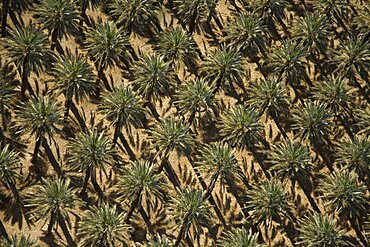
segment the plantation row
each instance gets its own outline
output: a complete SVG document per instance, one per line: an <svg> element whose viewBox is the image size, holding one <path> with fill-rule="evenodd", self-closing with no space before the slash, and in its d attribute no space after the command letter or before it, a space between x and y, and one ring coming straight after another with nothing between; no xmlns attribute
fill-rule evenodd
<svg viewBox="0 0 370 247"><path fill-rule="evenodd" d="M369 245L370 131L370 5L368 1L344 0L219 0L3 0L1 9L0 70L0 246L96 246L102 247L125 246L301 246L320 247Z"/></svg>

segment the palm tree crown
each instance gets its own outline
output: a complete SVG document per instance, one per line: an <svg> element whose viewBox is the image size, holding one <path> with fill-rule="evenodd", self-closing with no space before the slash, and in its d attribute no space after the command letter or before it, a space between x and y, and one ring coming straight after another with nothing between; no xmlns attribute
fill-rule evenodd
<svg viewBox="0 0 370 247"><path fill-rule="evenodd" d="M116 208L116 206L110 206L104 203L104 204L97 206L92 206L82 217L78 235L82 238L79 246L86 247L101 247L99 246L111 247L125 245L129 245L129 239L128 235L131 231L131 227L124 223L124 213L119 213Z"/></svg>
<svg viewBox="0 0 370 247"><path fill-rule="evenodd" d="M35 239L34 241L30 236L26 236L22 234L18 235L19 234L14 234L11 236L9 241L5 239L1 240L0 241L1 246L6 247L40 247L40 246Z"/></svg>
<svg viewBox="0 0 370 247"><path fill-rule="evenodd" d="M264 247L267 245L263 244L259 244L258 241L258 232L257 234L253 234L250 229L249 231L244 228L240 229L233 229L228 231L222 236L221 237L219 243L218 241L218 246L223 247Z"/></svg>
<svg viewBox="0 0 370 247"><path fill-rule="evenodd" d="M9 149L9 145L5 145L0 151L0 180L5 186L10 187L14 184L15 184L15 180L19 177L17 171L21 166L19 155L18 153Z"/></svg>

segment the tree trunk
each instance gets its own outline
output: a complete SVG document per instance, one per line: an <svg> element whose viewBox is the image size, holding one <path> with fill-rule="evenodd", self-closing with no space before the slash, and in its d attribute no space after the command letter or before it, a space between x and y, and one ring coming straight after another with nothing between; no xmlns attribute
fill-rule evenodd
<svg viewBox="0 0 370 247"><path fill-rule="evenodd" d="M2 33L2 37L6 37L7 18L9 9L9 0L3 0L2 9L3 9L2 18L2 24L1 29Z"/></svg>
<svg viewBox="0 0 370 247"><path fill-rule="evenodd" d="M152 102L148 100L146 100L148 101L144 104L148 107L152 114L154 118L158 121L159 119L159 114L156 109Z"/></svg>
<svg viewBox="0 0 370 247"><path fill-rule="evenodd" d="M69 231L64 219L60 213L59 211L57 215L58 221L58 223L62 229L63 233L65 236L69 247L76 247L76 244L73 239L69 232Z"/></svg>
<svg viewBox="0 0 370 247"><path fill-rule="evenodd" d="M275 115L276 114L270 114L270 115L278 128L280 132L284 138L285 140L289 140L289 138L286 133L282 126L281 125L278 119Z"/></svg>
<svg viewBox="0 0 370 247"><path fill-rule="evenodd" d="M128 154L131 161L135 161L136 160L136 156L130 146L128 142L122 133L119 133L119 137L124 147Z"/></svg>
<svg viewBox="0 0 370 247"><path fill-rule="evenodd" d="M356 234L356 235L359 239L360 240L364 247L369 246L364 235L362 234L361 230L356 222L356 220L351 217L349 221L350 221L351 227L355 230Z"/></svg>
<svg viewBox="0 0 370 247"><path fill-rule="evenodd" d="M207 199L211 194L214 188L219 176L219 170L213 177L209 186L207 189L207 190L204 196L204 199Z"/></svg>
<svg viewBox="0 0 370 247"><path fill-rule="evenodd" d="M55 213L52 213L51 216L48 226L47 230L47 234L51 236L52 232L57 216Z"/></svg>
<svg viewBox="0 0 370 247"><path fill-rule="evenodd" d="M72 101L72 92L68 91L66 94L65 105L64 122L65 121L67 120L69 116L69 112L71 107Z"/></svg>
<svg viewBox="0 0 370 247"><path fill-rule="evenodd" d="M176 238L176 240L173 247L178 247L180 244L183 238L184 232L185 232L185 228L184 224L182 224L179 232Z"/></svg>
<svg viewBox="0 0 370 247"><path fill-rule="evenodd" d="M86 170L85 175L83 185L81 192L81 194L87 193L86 192L86 191L91 174L91 170L92 168L90 167Z"/></svg>
<svg viewBox="0 0 370 247"><path fill-rule="evenodd" d="M141 191L139 191L136 195L134 200L131 204L130 208L126 216L125 221L127 223L129 223L129 221L135 210L139 205L141 196Z"/></svg>
<svg viewBox="0 0 370 247"><path fill-rule="evenodd" d="M43 142L43 135L39 135L39 136L35 144L33 153L32 158L33 159L30 161L35 162L37 161L39 151L41 146Z"/></svg>
<svg viewBox="0 0 370 247"><path fill-rule="evenodd" d="M21 98L24 99L25 99L26 95L25 95L27 84L29 84L28 81L27 71L26 58L23 62L22 66L21 87Z"/></svg>
<svg viewBox="0 0 370 247"><path fill-rule="evenodd" d="M105 75L104 70L105 69L101 66L98 66L97 71L98 69L98 77L103 83L105 87L108 91L112 91L112 90L109 84L108 80Z"/></svg>
<svg viewBox="0 0 370 247"><path fill-rule="evenodd" d="M104 198L104 195L102 190L97 182L96 177L96 170L94 169L93 168L90 174L90 178L93 186L95 190L98 194L98 195L100 198Z"/></svg>
<svg viewBox="0 0 370 247"><path fill-rule="evenodd" d="M42 145L48 158L50 162L50 163L59 176L64 177L62 170L54 155L47 142L43 142Z"/></svg>
<svg viewBox="0 0 370 247"><path fill-rule="evenodd" d="M321 212L314 199L311 195L310 192L307 187L306 184L299 181L298 182L299 186L301 187L303 191L311 206L316 212L321 213Z"/></svg>

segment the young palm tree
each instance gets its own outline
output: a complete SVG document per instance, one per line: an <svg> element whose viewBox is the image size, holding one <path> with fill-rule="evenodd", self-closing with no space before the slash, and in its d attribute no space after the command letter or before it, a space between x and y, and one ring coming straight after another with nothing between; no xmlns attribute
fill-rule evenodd
<svg viewBox="0 0 370 247"><path fill-rule="evenodd" d="M333 114L340 122L344 127L351 138L353 137L353 134L348 123L346 123L345 119L348 119L352 112L351 108L354 102L349 91L349 89L346 83L346 80L340 77L334 78L329 78L323 82L319 82L314 89L313 93L312 98L326 105Z"/></svg>
<svg viewBox="0 0 370 247"><path fill-rule="evenodd" d="M54 66L50 73L52 77L52 81L55 83L53 89L59 93L63 93L65 97L65 108L64 119L68 118L70 108L73 103L73 97L76 102L80 102L85 96L91 93L96 89L95 78L92 67L88 63L85 57L79 55L67 54L67 56L60 57Z"/></svg>
<svg viewBox="0 0 370 247"><path fill-rule="evenodd" d="M293 196L295 194L295 183L297 182L304 192L312 207L316 211L320 211L314 199L311 197L309 189L312 182L312 173L314 166L311 161L309 148L299 143L295 143L289 140L285 143L280 143L282 144L272 146L271 152L269 154L269 161L272 165L271 169L276 175L284 180L289 179L292 183L291 191Z"/></svg>
<svg viewBox="0 0 370 247"><path fill-rule="evenodd" d="M26 89L27 87L31 94L33 94L33 91L29 83L28 79L31 72L38 73L42 71L50 60L52 54L48 47L48 37L41 31L32 25L26 27L18 28L11 32L9 37L4 38L2 44L4 48L5 52L5 56L10 59L10 61L14 63L20 73L21 79L21 95L24 99Z"/></svg>
<svg viewBox="0 0 370 247"><path fill-rule="evenodd" d="M221 120L219 124L220 134L225 141L229 142L232 147L245 148L252 150L254 149L254 145L259 141L263 139L263 126L259 122L259 114L252 108L248 108L243 105L236 105L221 116Z"/></svg>
<svg viewBox="0 0 370 247"><path fill-rule="evenodd" d="M79 246L84 247L98 247L105 246L103 247L125 246L129 246L129 236L128 236L131 231L131 227L125 223L124 219L125 217L124 213L118 212L115 205L113 206L108 206L110 205L105 203L98 206L92 206L82 217L78 231L78 235L81 239Z"/></svg>
<svg viewBox="0 0 370 247"><path fill-rule="evenodd" d="M154 103L155 100L159 100L163 96L170 96L172 91L172 87L175 83L174 71L172 70L169 62L165 62L163 56L153 55L146 55L136 63L133 68L133 75L135 79L132 81L133 89L147 101L147 104L153 115L157 120L159 117L159 115L155 108Z"/></svg>
<svg viewBox="0 0 370 247"><path fill-rule="evenodd" d="M150 240L145 246L148 247L170 247L172 246L170 240L165 236L161 236L158 234ZM144 247L144 246L145 245L141 246Z"/></svg>
<svg viewBox="0 0 370 247"><path fill-rule="evenodd" d="M219 241L218 244L219 247L265 247L266 245L262 243L260 244L258 240L258 237L259 233L253 234L251 230L249 230L249 231L244 228L240 229L233 229L228 231L221 236Z"/></svg>
<svg viewBox="0 0 370 247"><path fill-rule="evenodd" d="M17 174L17 170L21 168L21 165L18 152L10 150L8 145L6 145L0 149L0 178L1 182L5 187L10 189L14 197L17 201L21 200L19 193L16 187L16 182L19 177L20 177L18 173Z"/></svg>
<svg viewBox="0 0 370 247"><path fill-rule="evenodd" d="M57 49L59 53L63 53L63 49L60 44L60 40L64 37L68 38L68 35L75 33L78 29L78 21L80 18L77 7L73 1L69 0L45 0L40 3L36 8L36 10L33 16L42 29L46 29L51 37L51 50Z"/></svg>
<svg viewBox="0 0 370 247"><path fill-rule="evenodd" d="M365 238L361 232L360 227L363 217L367 212L367 208L369 203L369 199L366 195L367 187L363 184L359 183L357 174L352 171L343 170L341 171L337 171L332 174L328 174L321 182L318 188L318 190L321 194L328 212L333 213L338 213L339 218L343 221L349 220L358 237L365 246L367 245Z"/></svg>
<svg viewBox="0 0 370 247"><path fill-rule="evenodd" d="M303 17L298 17L292 27L292 35L294 39L298 42L303 44L306 48L309 54L313 54L316 56L319 54L326 54L330 35L330 31L329 30L330 26L325 16L318 12L314 12L312 13L308 13Z"/></svg>
<svg viewBox="0 0 370 247"><path fill-rule="evenodd" d="M191 34L203 23L209 20L212 15L215 15L216 1L214 0L172 0L173 2L175 12L178 16L182 23L184 29L186 24L189 29L188 29Z"/></svg>
<svg viewBox="0 0 370 247"><path fill-rule="evenodd" d="M322 215L318 213L315 213L309 217L305 218L301 223L299 229L299 239L297 242L297 246L309 246L316 247L331 246L344 247L350 245L344 239L346 231L338 225L337 220L333 216L327 215Z"/></svg>
<svg viewBox="0 0 370 247"><path fill-rule="evenodd" d="M201 73L204 74L205 79L215 83L216 87L213 93L216 93L221 87L227 91L231 90L232 93L236 93L235 89L234 84L236 84L245 91L243 79L246 75L244 61L241 54L232 48L223 47L221 48L210 52L206 57L202 64Z"/></svg>
<svg viewBox="0 0 370 247"><path fill-rule="evenodd" d="M268 180L268 179L259 184L257 184L252 187L252 189L247 192L247 196L248 200L246 208L250 211L250 216L256 226L263 225L265 230L266 238L269 239L268 230L271 226L273 220L283 226L284 223L283 220L285 218L291 219L292 214L291 210L291 206L288 199L288 195L283 185L280 181L274 179Z"/></svg>
<svg viewBox="0 0 370 247"><path fill-rule="evenodd" d="M196 78L195 80L191 80L187 82L180 86L176 95L177 99L174 103L179 106L180 112L178 113L184 116L188 116L187 121L188 124L193 124L196 120L196 126L198 126L201 118L204 114L211 116L215 115L217 109L216 105L215 96L213 93L213 88L205 79L201 78Z"/></svg>
<svg viewBox="0 0 370 247"><path fill-rule="evenodd" d="M281 83L274 79L261 79L257 82L251 83L247 89L248 95L248 99L246 103L251 107L257 110L260 115L263 115L266 110L268 116L272 118L279 129L284 138L289 139L285 131L281 125L278 118L280 114L284 114L285 116L289 116L289 105L288 96L285 88L281 88Z"/></svg>
<svg viewBox="0 0 370 247"><path fill-rule="evenodd" d="M16 113L18 133L25 135L35 136L36 141L32 157L33 162L37 161L38 155L40 148L46 140L45 138L53 139L54 133L57 133L61 130L57 127L62 124L62 111L59 105L59 103L51 99L44 97L39 98L32 98L30 101L23 103Z"/></svg>
<svg viewBox="0 0 370 247"><path fill-rule="evenodd" d="M130 87L125 87L121 86L118 88L114 88L114 90L103 97L98 109L111 123L114 127L113 146L116 144L119 136L123 127L131 129L131 125L136 128L142 126L142 122L145 117L145 111L143 107L144 102L134 93ZM135 160L135 155L131 149L126 139L122 135L121 139L129 155L131 160Z"/></svg>
<svg viewBox="0 0 370 247"><path fill-rule="evenodd" d="M72 170L77 170L85 172L84 178L83 185L81 192L83 194L85 193L90 179L96 192L101 196L103 192L97 182L96 175L96 170L98 169L102 171L106 174L107 165L112 165L116 154L116 152L111 143L108 137L106 137L104 132L100 132L100 133L96 130L89 130L85 133L79 133L74 140L71 141L67 146L67 160Z"/></svg>
<svg viewBox="0 0 370 247"><path fill-rule="evenodd" d="M308 83L311 83L308 78L305 68L305 64L303 60L306 56L306 49L303 43L291 40L283 41L281 45L275 47L272 51L268 56L267 62L273 73L277 74L277 82L284 82L290 85L293 89L295 93L297 98L304 104L303 100L297 90L295 83L299 83L301 79L305 79Z"/></svg>
<svg viewBox="0 0 370 247"><path fill-rule="evenodd" d="M222 143L219 142L207 144L201 149L199 154L197 158L196 166L199 168L200 172L211 179L210 183L205 193L204 198L208 198L211 194L214 188L216 183L219 178L221 179L221 183L233 179L237 176L238 172L238 163L234 154L234 152L227 143Z"/></svg>
<svg viewBox="0 0 370 247"><path fill-rule="evenodd" d="M154 128L148 131L150 141L152 142L157 149L157 153L162 156L162 162L159 168L159 172L161 171L166 163L169 156L170 152L175 150L179 153L189 153L193 148L195 144L195 140L194 135L190 133L190 128L184 125L183 122L173 117L165 119L156 124Z"/></svg>
<svg viewBox="0 0 370 247"><path fill-rule="evenodd" d="M364 182L365 180L367 184L370 185L369 181L370 175L370 170L369 166L370 162L370 140L364 136L357 136L353 139L349 140L345 140L339 143L339 145L336 151L336 162L351 171L355 171Z"/></svg>
<svg viewBox="0 0 370 247"><path fill-rule="evenodd" d="M300 137L302 141L303 140L308 139L314 146L324 142L330 143L329 136L330 130L329 128L330 124L331 112L327 109L327 105L318 101L309 101L305 107L301 105L293 109L293 113L294 121L293 130L297 131L296 135Z"/></svg>
<svg viewBox="0 0 370 247"><path fill-rule="evenodd" d="M192 227L195 235L204 223L205 224L209 222L211 218L210 206L207 202L203 197L203 192L197 189L186 188L175 198L174 198L170 205L170 209L172 218L176 222L179 227L178 236L177 234L176 240L173 246L178 247L183 239L187 237Z"/></svg>
<svg viewBox="0 0 370 247"><path fill-rule="evenodd" d="M261 52L265 57L266 45L266 27L263 23L263 19L254 13L238 14L234 17L233 25L230 23L226 28L227 32L227 36L225 38L226 43L232 47L236 50L247 56L252 60Z"/></svg>
<svg viewBox="0 0 370 247"><path fill-rule="evenodd" d="M160 9L156 0L114 0L109 4L110 14L116 23L130 34L134 32L140 35L143 35L157 33L162 30L157 15L157 11Z"/></svg>
<svg viewBox="0 0 370 247"><path fill-rule="evenodd" d="M110 89L109 83L108 83L106 78L104 72L107 68L115 65L119 67L121 63L124 63L127 68L132 60L127 52L130 48L130 44L126 35L123 27L117 28L112 22L99 22L95 28L89 28L87 34L86 32L85 48L90 58L95 64L98 73L98 77L105 83L107 89Z"/></svg>
<svg viewBox="0 0 370 247"><path fill-rule="evenodd" d="M150 208L154 209L153 201L153 197L163 199L164 195L165 185L162 173L156 174L151 163L147 161L142 161L138 162L132 162L130 167L122 169L122 173L119 177L116 187L118 196L120 200L129 200L131 205L129 210L124 221L128 223L135 209L137 209L143 205L143 204Z"/></svg>
<svg viewBox="0 0 370 247"><path fill-rule="evenodd" d="M163 56L166 61L169 61L172 66L177 70L179 70L182 61L190 69L195 66L198 57L197 52L197 45L193 39L192 36L187 33L180 27L172 28L174 27L169 27L161 33L158 37L158 42L155 47L159 54Z"/></svg>
<svg viewBox="0 0 370 247"><path fill-rule="evenodd" d="M7 128L8 121L10 117L10 109L12 108L12 104L13 98L16 93L15 89L15 85L19 82L16 79L16 73L14 70L14 66L11 65L7 63L2 63L1 59L0 61L0 114L1 118L0 137L0 141L3 137L3 133Z"/></svg>
<svg viewBox="0 0 370 247"><path fill-rule="evenodd" d="M74 209L79 205L79 201L74 197L76 190L71 188L69 179L65 180L59 178L55 179L42 180L42 185L35 185L31 187L27 194L28 204L25 205L30 208L30 213L34 219L45 222L49 221L47 231L49 236L58 224L61 227L66 238L69 246L75 246L74 242L68 230L67 224L70 225L70 219L69 215L74 212Z"/></svg>
<svg viewBox="0 0 370 247"><path fill-rule="evenodd" d="M40 246L36 240L32 239L28 234L28 236L22 235L24 234L16 235L18 234L14 234L10 236L9 240L5 239L0 240L0 245L4 247L40 247Z"/></svg>

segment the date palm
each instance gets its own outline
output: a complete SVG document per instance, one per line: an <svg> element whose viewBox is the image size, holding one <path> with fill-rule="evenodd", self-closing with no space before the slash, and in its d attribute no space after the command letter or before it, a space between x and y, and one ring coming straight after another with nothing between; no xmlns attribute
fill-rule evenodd
<svg viewBox="0 0 370 247"><path fill-rule="evenodd" d="M184 29L186 24L191 35L202 23L209 21L210 17L215 14L216 2L215 0L173 0L174 9L177 14L183 25Z"/></svg>
<svg viewBox="0 0 370 247"><path fill-rule="evenodd" d="M125 214L117 211L116 206L109 206L109 204L105 203L98 206L92 206L82 217L78 233L78 235L81 239L79 246L84 247L98 247L105 246L103 247L125 246L125 245L129 246L129 236L128 236L131 231L131 227L124 222Z"/></svg>
<svg viewBox="0 0 370 247"><path fill-rule="evenodd" d="M47 233L50 235L55 229L56 225L58 225L62 228L63 232L66 237L69 246L73 246L75 245L68 230L67 224L70 225L70 214L74 212L75 208L79 205L79 201L74 197L76 190L71 187L69 179L65 180L59 178L55 179L42 179L42 185L35 185L30 188L27 194L28 202L26 206L30 208L31 217L39 221L49 222L48 224Z"/></svg>
<svg viewBox="0 0 370 247"><path fill-rule="evenodd" d="M2 41L5 55L9 60L15 64L20 74L21 78L21 95L24 99L25 95L26 87L30 92L32 94L34 94L28 80L31 72L38 74L44 69L50 60L52 54L48 47L48 37L41 31L32 25L15 29L15 30L10 32L10 36L3 39Z"/></svg>
<svg viewBox="0 0 370 247"><path fill-rule="evenodd" d="M243 105L236 105L221 116L221 120L219 124L219 128L221 137L223 137L223 140L229 142L232 147L236 147L244 149L246 148L252 150L257 142L263 139L263 126L259 122L259 115L256 110L252 108L248 108Z"/></svg>
<svg viewBox="0 0 370 247"><path fill-rule="evenodd" d="M366 181L369 186L370 170L369 166L370 162L370 140L364 136L357 136L353 139L349 140L344 140L340 142L338 147L336 151L336 162L343 166L351 171L355 171L359 175L362 180Z"/></svg>
<svg viewBox="0 0 370 247"><path fill-rule="evenodd" d="M145 117L145 111L143 107L144 102L134 93L130 87L121 86L106 94L103 98L98 108L99 112L101 112L111 123L114 127L113 146L116 144L119 136L123 127L130 129L132 126L136 128L142 126L142 122ZM130 157L130 159L135 160L135 155L131 149L126 139L122 135L121 139Z"/></svg>
<svg viewBox="0 0 370 247"><path fill-rule="evenodd" d="M159 115L155 108L154 103L156 100L160 100L164 96L171 96L172 88L175 84L175 76L174 72L171 67L169 62L165 62L163 56L155 55L144 55L139 61L134 64L133 70L133 74L135 79L132 81L133 89L147 101L147 104L153 115L157 119L159 119Z"/></svg>
<svg viewBox="0 0 370 247"><path fill-rule="evenodd" d="M209 223L212 216L210 210L211 207L203 197L203 192L197 189L192 189L187 187L176 197L172 201L170 205L171 218L180 226L176 240L173 246L178 247L183 239L186 238L191 230L192 228L196 235L201 226L205 224Z"/></svg>
<svg viewBox="0 0 370 247"><path fill-rule="evenodd" d="M186 82L180 86L176 95L177 99L174 103L179 106L180 111L179 113L183 116L188 116L187 123L192 124L196 121L196 126L198 126L201 118L204 113L209 116L213 116L217 111L215 97L213 93L213 87L203 78L198 78Z"/></svg>
<svg viewBox="0 0 370 247"><path fill-rule="evenodd" d="M19 202L22 202L19 200L21 200L19 192L16 187L16 183L20 176L17 172L17 170L21 168L21 163L19 157L19 153L15 151L11 150L10 151L9 145L6 145L1 148L0 153L0 180L3 186L10 189L14 198Z"/></svg>
<svg viewBox="0 0 370 247"><path fill-rule="evenodd" d="M238 173L238 163L234 154L234 152L227 143L222 143L219 142L207 144L201 149L197 159L196 165L204 176L211 178L210 183L205 193L204 198L208 198L211 194L213 190L218 179L220 178L221 183L226 182L236 177Z"/></svg>
<svg viewBox="0 0 370 247"><path fill-rule="evenodd" d="M291 210L291 206L289 202L289 197L283 185L280 181L274 179L268 180L268 179L259 184L257 184L252 187L252 189L247 192L247 196L248 200L246 208L250 211L250 216L254 223L254 224L258 226L263 225L267 239L268 230L271 226L273 220L274 221L283 226L283 219L286 218L291 219L292 214Z"/></svg>
<svg viewBox="0 0 370 247"><path fill-rule="evenodd" d="M80 18L77 7L73 1L69 0L45 0L36 6L36 10L33 16L42 29L46 29L51 37L51 50L57 49L58 52L62 54L64 50L60 44L60 40L64 37L68 38L67 37L71 34L76 34L78 27L78 21Z"/></svg>
<svg viewBox="0 0 370 247"><path fill-rule="evenodd" d="M288 99L287 90L280 85L282 84L274 78L270 79L261 79L257 82L250 83L247 89L248 95L248 99L246 103L251 107L257 110L260 115L262 115L266 112L268 116L272 118L279 129L284 138L288 139L287 135L285 131L281 125L278 118L280 114L289 115L289 103Z"/></svg>
<svg viewBox="0 0 370 247"><path fill-rule="evenodd" d="M367 108L363 109L357 109L355 113L356 113L356 118L358 121L357 125L360 129L361 130L357 133L360 134L364 134L370 136L370 108Z"/></svg>
<svg viewBox="0 0 370 247"><path fill-rule="evenodd" d="M40 247L40 246L37 241L33 239L28 235L28 236L21 234L14 234L10 236L9 240L4 239L0 240L0 245L4 247Z"/></svg>
<svg viewBox="0 0 370 247"><path fill-rule="evenodd" d="M161 33L158 38L158 42L155 47L159 54L163 56L166 61L169 61L172 66L178 71L180 67L182 61L190 70L192 66L195 66L198 57L197 52L197 45L193 39L192 36L187 33L180 27L169 27Z"/></svg>
<svg viewBox="0 0 370 247"><path fill-rule="evenodd" d="M7 125L10 117L10 109L12 108L12 104L13 98L16 94L15 85L19 82L16 78L16 73L13 66L8 63L3 63L0 59L0 112L1 120L0 137L0 141L3 137L3 132L7 129Z"/></svg>
<svg viewBox="0 0 370 247"><path fill-rule="evenodd" d="M105 76L104 72L108 67L119 66L123 63L128 68L131 61L130 57L127 50L131 47L126 34L123 27L118 28L112 23L107 21L105 22L100 22L93 28L89 28L86 34L85 47L84 47L87 53L90 58L95 64L98 73L98 77L103 81L108 89L110 89L109 85Z"/></svg>
<svg viewBox="0 0 370 247"><path fill-rule="evenodd" d="M84 177L83 186L81 192L83 195L86 191L90 179L96 192L102 197L102 190L97 182L96 175L97 170L103 171L106 175L107 166L113 164L116 152L112 145L110 140L106 137L104 132L99 132L96 130L89 130L85 133L79 133L67 146L67 161L70 166L71 170L76 170L84 172Z"/></svg>
<svg viewBox="0 0 370 247"><path fill-rule="evenodd" d="M67 119L69 115L69 111L73 103L73 97L75 102L79 102L86 96L94 91L98 87L95 83L95 78L92 67L88 63L85 57L80 55L67 54L67 55L59 58L50 72L50 74L52 77L51 81L54 83L53 91L56 90L60 94L64 94L65 98L65 108L64 119Z"/></svg>
<svg viewBox="0 0 370 247"><path fill-rule="evenodd" d="M243 80L246 75L245 68L244 60L241 54L234 49L225 47L223 47L213 51L209 52L202 64L201 69L201 73L204 74L205 79L211 82L215 83L216 87L213 93L215 93L222 87L225 91L231 90L231 92L235 94L235 88L234 84L236 84L245 91Z"/></svg>
<svg viewBox="0 0 370 247"><path fill-rule="evenodd" d="M54 134L60 132L59 126L62 124L62 111L60 107L59 103L52 99L45 97L38 98L32 98L29 102L24 102L21 106L16 112L17 125L18 133L23 135L27 135L34 136L36 140L32 157L33 162L37 161L39 151L44 142L47 144L47 140L46 137L53 139Z"/></svg>
<svg viewBox="0 0 370 247"><path fill-rule="evenodd" d="M173 246L169 243L171 243L168 238L164 236L161 236L158 234L150 240L145 246L150 247L170 247ZM144 245L142 246L144 247Z"/></svg>
<svg viewBox="0 0 370 247"><path fill-rule="evenodd" d="M130 167L126 167L121 170L121 174L118 179L116 187L118 196L120 200L129 200L130 208L126 216L125 221L128 223L135 209L141 208L143 204L150 208L154 209L153 198L163 199L164 195L165 188L165 184L163 178L163 174L161 173L156 174L151 163L147 161L140 161L138 162L132 162Z"/></svg>
<svg viewBox="0 0 370 247"><path fill-rule="evenodd" d="M310 216L305 218L301 223L299 227L299 238L297 242L297 246L310 246L315 247L334 246L339 247L343 246L348 246L348 243L344 239L346 231L340 227L337 221L333 216L329 215L323 215L318 213L314 213L314 214Z"/></svg>
<svg viewBox="0 0 370 247"><path fill-rule="evenodd" d="M223 234L220 239L217 246L222 247L265 247L266 245L262 243L259 243L258 238L258 233L254 234L253 234L250 229L249 231L244 228L240 229L232 229Z"/></svg>
<svg viewBox="0 0 370 247"><path fill-rule="evenodd" d="M359 183L358 176L355 172L346 170L341 170L325 176L320 183L318 189L322 196L321 196L325 203L324 205L328 212L333 213L338 213L340 220L345 221L349 220L357 235L365 247L367 244L365 238L361 232L359 225L367 211L367 207L369 203L369 199L366 195L367 187L363 184Z"/></svg>
<svg viewBox="0 0 370 247"><path fill-rule="evenodd" d="M309 54L313 54L316 56L319 54L326 54L327 49L330 35L330 26L328 22L326 17L322 15L318 12L314 12L312 13L308 13L303 17L298 17L292 27L292 34L293 38L304 45L309 53Z"/></svg>
<svg viewBox="0 0 370 247"><path fill-rule="evenodd" d="M227 36L225 38L226 43L232 47L236 50L247 56L251 59L254 59L260 52L265 56L266 46L266 27L263 23L263 19L254 13L236 14L233 22L229 24L226 28L227 32Z"/></svg>
<svg viewBox="0 0 370 247"><path fill-rule="evenodd" d="M132 32L136 33L140 35L152 35L161 31L161 27L157 15L159 8L158 4L156 0L114 0L109 4L110 14L116 23L130 34Z"/></svg>

